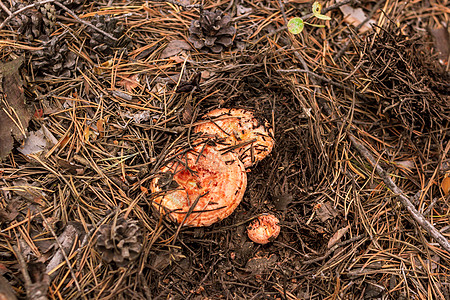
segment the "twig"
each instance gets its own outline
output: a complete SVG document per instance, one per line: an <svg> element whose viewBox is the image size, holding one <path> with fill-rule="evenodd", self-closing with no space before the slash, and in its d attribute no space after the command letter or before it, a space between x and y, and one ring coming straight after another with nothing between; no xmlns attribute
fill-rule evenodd
<svg viewBox="0 0 450 300"><path fill-rule="evenodd" d="M1 0L0 1L0 6L9 16L12 15L11 11L5 6Z"/></svg>
<svg viewBox="0 0 450 300"><path fill-rule="evenodd" d="M47 285L44 290L41 282L35 283L32 282L25 259L20 251L17 246L14 245L13 248L14 252L17 257L21 272L23 276L25 283L25 287L28 299L39 300L46 300L48 299L44 291L48 289Z"/></svg>
<svg viewBox="0 0 450 300"><path fill-rule="evenodd" d="M25 260L22 254L16 245L12 246L15 254L16 254L20 268L21 272L25 282L25 286L27 289L27 286L31 286L32 284L31 278L28 272L27 265Z"/></svg>
<svg viewBox="0 0 450 300"><path fill-rule="evenodd" d="M67 12L75 18L78 22L83 24L95 30L109 38L114 41L117 41L118 39L114 37L110 34L104 31L88 22L83 20L76 15L77 14L59 2L58 1L54 1L54 4L58 6ZM1 26L0 28L1 30Z"/></svg>
<svg viewBox="0 0 450 300"><path fill-rule="evenodd" d="M17 300L17 298L13 289L11 285L8 280L6 280L1 274L0 276L0 295L2 296L1 299L8 300Z"/></svg>
<svg viewBox="0 0 450 300"><path fill-rule="evenodd" d="M66 254L64 248L59 241L57 236L54 231L48 223L41 211L40 215L43 220L44 223L53 236L55 240L55 242L60 250L65 260L75 284L79 293L83 295L81 288L78 281L76 277L76 275Z"/></svg>
<svg viewBox="0 0 450 300"><path fill-rule="evenodd" d="M280 5L281 10L283 17L284 20L286 24L285 25L266 35L266 37L269 37L287 29L287 18L285 14L284 12L283 14L284 8L284 7ZM332 5L329 7L323 9L321 13L324 14L339 7L347 4L351 2L353 0L344 0L344 1L336 3L337 4ZM304 20L308 19L314 16L313 12L302 17L300 17ZM278 1L281 2L281 0Z"/></svg>
<svg viewBox="0 0 450 300"><path fill-rule="evenodd" d="M351 2L353 0L346 0L339 2L335 4L325 8L321 11L321 14L325 14L330 11L340 7L347 4ZM304 20L309 18L313 16L314 16L313 12L302 17Z"/></svg>
<svg viewBox="0 0 450 300"><path fill-rule="evenodd" d="M152 0L152 2L166 2L175 5L181 6L183 9L188 10L193 8L197 8L201 7L201 4L196 4L188 5L175 0Z"/></svg>
<svg viewBox="0 0 450 300"><path fill-rule="evenodd" d="M24 11L29 9L43 4L55 2L55 0L43 0L45 1L36 2L32 4L26 6L22 8L15 11L8 16L0 25L0 30L14 17Z"/></svg>
<svg viewBox="0 0 450 300"><path fill-rule="evenodd" d="M400 201L407 210L413 219L424 229L428 232L430 236L434 238L446 251L450 252L450 243L433 225L420 214L414 206L409 199L404 193L394 182L391 178L384 170L380 165L378 165L375 159L366 147L359 142L353 135L349 133L349 137L353 145L359 152L362 155L375 167L377 173L381 177L388 188L398 197Z"/></svg>
<svg viewBox="0 0 450 300"><path fill-rule="evenodd" d="M341 57L348 47L353 39L354 35L361 29L363 25L369 21L373 16L376 11L380 6L382 3L382 1L378 1L373 8L366 18L357 26L355 28L351 35L347 41L344 45L335 56L332 60L336 61Z"/></svg>
<svg viewBox="0 0 450 300"><path fill-rule="evenodd" d="M343 246L348 244L359 240L367 236L365 235L367 234L361 234L359 235L354 237L347 240L341 242L335 245L328 250L324 255L310 260L304 261L303 260L302 264L310 264L314 263L319 262L325 259L330 255L337 249Z"/></svg>
<svg viewBox="0 0 450 300"><path fill-rule="evenodd" d="M278 0L278 5L279 3L280 8L284 21L287 24L288 23L285 11L284 4L283 4L282 0Z"/></svg>
<svg viewBox="0 0 450 300"><path fill-rule="evenodd" d="M107 215L98 221L96 225L92 227L88 233L84 235L84 237L81 244L77 250L76 260L78 265L78 267L81 261L82 250L88 243L94 232L99 229L100 224L104 222L105 220L109 218L113 215L118 213L118 210L116 209L112 211Z"/></svg>
<svg viewBox="0 0 450 300"><path fill-rule="evenodd" d="M423 213L423 215L427 215L431 213L431 211L436 203L438 202L439 198L437 197L433 199L431 203L428 207Z"/></svg>
<svg viewBox="0 0 450 300"><path fill-rule="evenodd" d="M325 82L333 85L339 88L341 88L353 93L354 91L358 96L366 98L366 96L360 92L356 92L351 88L340 83L334 81L323 76L317 74L309 70L301 69L281 69L276 71L282 73L297 72L302 73L306 73L313 76L314 77Z"/></svg>

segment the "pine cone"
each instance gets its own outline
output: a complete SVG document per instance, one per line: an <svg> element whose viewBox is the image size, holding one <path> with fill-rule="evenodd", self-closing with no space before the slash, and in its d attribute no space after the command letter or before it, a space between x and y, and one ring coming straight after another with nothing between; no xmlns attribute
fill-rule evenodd
<svg viewBox="0 0 450 300"><path fill-rule="evenodd" d="M122 218L119 218L115 224L105 224L100 227L98 231L96 244L97 248L101 253L103 260L108 263L115 263L119 268L127 265L134 261L138 258L142 248L142 244L143 236L137 220L130 220Z"/></svg>
<svg viewBox="0 0 450 300"><path fill-rule="evenodd" d="M97 51L108 55L113 53L113 48L123 47L127 48L131 46L131 40L125 37L121 38L124 34L125 30L123 25L117 26L118 20L108 15L95 15L94 19L91 22L94 26L110 34L120 40L115 41L106 36L90 27L86 29L87 33L91 36L89 43L90 47Z"/></svg>
<svg viewBox="0 0 450 300"><path fill-rule="evenodd" d="M60 1L62 4L70 8L71 8L77 7L81 5L86 1L84 0L63 0L65 1Z"/></svg>
<svg viewBox="0 0 450 300"><path fill-rule="evenodd" d="M23 11L16 16L10 21L10 25L17 30L20 39L24 39L30 41L37 39L44 33L44 26L43 17L41 13L36 9L34 8ZM26 3L17 2L11 9L12 12L16 11L26 6Z"/></svg>
<svg viewBox="0 0 450 300"><path fill-rule="evenodd" d="M54 36L50 41L46 43L42 46L44 49L34 52L32 63L33 68L35 73L41 75L45 74L49 74L59 76L70 77L74 71L74 67L76 62L76 54L69 50L67 45L64 41L64 39L58 36Z"/></svg>
<svg viewBox="0 0 450 300"><path fill-rule="evenodd" d="M236 30L232 24L230 24L231 16L225 15L219 10L215 12L209 11L203 11L200 16L200 20L192 20L189 30L190 35L188 40L193 43L194 47L198 49L206 48L215 53L220 53L224 48L232 45L233 41L233 37L236 31Z"/></svg>
<svg viewBox="0 0 450 300"><path fill-rule="evenodd" d="M43 28L45 32L48 37L53 31L55 26L56 20L56 11L55 6L51 3L45 3L44 5L40 6L39 7L39 11L40 11L42 15L42 19L44 24L44 28Z"/></svg>

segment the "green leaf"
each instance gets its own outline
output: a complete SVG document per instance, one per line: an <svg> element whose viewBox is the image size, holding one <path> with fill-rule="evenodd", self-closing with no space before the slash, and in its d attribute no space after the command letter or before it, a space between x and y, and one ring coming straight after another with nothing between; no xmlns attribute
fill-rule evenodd
<svg viewBox="0 0 450 300"><path fill-rule="evenodd" d="M313 15L317 18L323 20L330 20L332 19L328 16L324 15L321 14L322 6L318 1L314 2L312 7Z"/></svg>
<svg viewBox="0 0 450 300"><path fill-rule="evenodd" d="M288 22L287 26L289 31L293 34L297 34L301 33L304 27L304 20L298 17L294 17Z"/></svg>

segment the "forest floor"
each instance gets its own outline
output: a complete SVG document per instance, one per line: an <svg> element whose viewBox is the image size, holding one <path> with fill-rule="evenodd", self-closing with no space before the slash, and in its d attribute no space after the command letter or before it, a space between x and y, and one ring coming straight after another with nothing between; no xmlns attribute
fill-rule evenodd
<svg viewBox="0 0 450 300"><path fill-rule="evenodd" d="M322 13L332 18L326 21L312 15L312 0L159 1L27 1L2 0L0 4L0 73L1 85L0 140L0 294L11 299L287 299L450 299L450 109L449 34L450 10L448 0L403 1L399 0L323 1ZM268 121L276 141L272 153L247 171L247 188L239 207L228 217L207 227L180 226L154 208L151 184L172 152L187 148L195 136L191 131L205 113L217 108L243 108ZM231 20L220 25L230 33L232 45L198 49L192 38L191 22L201 19L205 24L209 11ZM258 215L272 213L280 219L281 234L266 245L255 244L246 236L247 227ZM292 34L285 25L293 17L303 17L307 23L300 34Z"/></svg>

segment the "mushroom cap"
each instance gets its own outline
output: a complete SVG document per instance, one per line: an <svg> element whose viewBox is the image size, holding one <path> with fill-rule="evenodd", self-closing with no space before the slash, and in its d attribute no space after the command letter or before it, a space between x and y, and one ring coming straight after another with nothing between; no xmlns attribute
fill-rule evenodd
<svg viewBox="0 0 450 300"><path fill-rule="evenodd" d="M268 214L266 215L262 215L257 218L248 226L247 231L248 236L253 242L261 244L266 244L276 239L280 232L279 219L274 216L275 215Z"/></svg>
<svg viewBox="0 0 450 300"><path fill-rule="evenodd" d="M208 226L229 216L242 200L247 184L247 177L245 168L235 153L222 154L212 146L203 143L186 152L180 152L173 161L160 169L162 176L153 180L150 185L151 192L163 192L153 200L153 204L161 214L168 214L174 221L187 226ZM191 207L196 203L195 207L191 211L188 217L184 220ZM166 186L171 186L171 189L166 190Z"/></svg>
<svg viewBox="0 0 450 300"><path fill-rule="evenodd" d="M206 114L203 118L211 120L209 122L201 123L194 128L194 132L198 133L201 132L217 138L217 147L222 153L232 151L236 152L246 168L253 166L257 162L261 160L271 152L274 145L273 132L266 120L259 120L255 118L252 112L242 109L215 109Z"/></svg>

